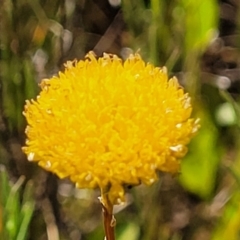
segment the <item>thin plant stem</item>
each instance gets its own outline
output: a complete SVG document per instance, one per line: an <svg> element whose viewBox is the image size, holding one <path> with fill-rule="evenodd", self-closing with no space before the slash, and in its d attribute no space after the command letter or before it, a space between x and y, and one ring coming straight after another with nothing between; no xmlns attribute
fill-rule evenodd
<svg viewBox="0 0 240 240"><path fill-rule="evenodd" d="M106 193L102 193L101 197L99 198L102 206L103 217L105 234L105 240L115 240L115 229L116 221L113 214L113 204L109 201L108 194Z"/></svg>

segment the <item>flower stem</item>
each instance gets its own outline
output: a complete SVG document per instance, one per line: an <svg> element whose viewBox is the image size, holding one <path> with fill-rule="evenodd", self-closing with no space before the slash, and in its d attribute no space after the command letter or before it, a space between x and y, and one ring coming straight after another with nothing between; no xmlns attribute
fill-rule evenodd
<svg viewBox="0 0 240 240"><path fill-rule="evenodd" d="M102 207L103 216L105 235L105 240L115 240L115 229L116 221L113 214L113 204L109 201L108 194L102 194L100 200Z"/></svg>

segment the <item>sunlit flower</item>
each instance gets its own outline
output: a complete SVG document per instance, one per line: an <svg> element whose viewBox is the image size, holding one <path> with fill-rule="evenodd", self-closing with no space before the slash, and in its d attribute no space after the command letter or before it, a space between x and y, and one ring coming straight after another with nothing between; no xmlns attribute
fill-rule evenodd
<svg viewBox="0 0 240 240"><path fill-rule="evenodd" d="M49 79L44 79L40 85L42 90L36 100L26 101L24 113L28 123L26 130L27 139L26 145L23 149L28 156L28 161L37 161L40 166L56 174L61 178L69 177L80 188L94 188L98 187L103 191L107 192L110 200L114 205L124 201L124 184L136 185L142 183L151 184L157 180L157 171L161 171L173 173L178 173L180 166L180 160L187 152L186 146L198 128L198 121L190 118L192 109L189 96L180 86L176 78L168 79L166 68L157 68L150 64L146 64L138 54L132 55L124 62L115 55L106 54L97 60L93 53L89 53L84 61L67 62L65 72Z"/></svg>

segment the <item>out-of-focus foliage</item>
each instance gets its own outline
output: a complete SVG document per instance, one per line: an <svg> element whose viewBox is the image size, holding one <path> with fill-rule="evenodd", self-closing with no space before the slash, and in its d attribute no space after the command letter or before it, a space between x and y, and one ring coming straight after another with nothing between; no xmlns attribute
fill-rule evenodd
<svg viewBox="0 0 240 240"><path fill-rule="evenodd" d="M226 166L230 174L233 178L229 180L229 184L222 189L222 195L230 198L224 200L227 202L222 214L222 215L218 221L218 223L212 237L213 240L222 239L239 239L240 233L240 209L239 205L240 197L240 140L239 136L240 132L240 102L235 101L227 92L221 92L222 97L227 101L229 109L231 107L233 111L235 121L233 121L234 125L237 125L235 139L235 144L236 150L233 162L229 162ZM231 197L228 196L229 192L231 192Z"/></svg>
<svg viewBox="0 0 240 240"><path fill-rule="evenodd" d="M122 4L125 18L132 35L132 39L131 44L134 50L140 49L144 54L147 59L156 64L166 65L171 70L179 61L185 63L190 59L193 60L192 55L198 57L206 47L216 31L218 18L217 4L215 0L192 1L186 0L160 1L156 0L146 1L123 0ZM179 67L182 71L183 64Z"/></svg>
<svg viewBox="0 0 240 240"><path fill-rule="evenodd" d="M178 178L172 178L166 175L160 176L161 181L150 187L140 186L128 191L126 204L116 208L117 230L117 239L162 240L217 240L238 240L240 228L239 217L239 167L240 78L239 48L240 6L238 1L230 0L219 1L213 0L173 0L169 1L163 0L105 0L101 1L91 0L35 0L2 0L0 11L0 160L8 169L9 176L2 172L1 186L9 186L8 181L13 182L23 174L34 182L35 212L28 227L28 239L40 240L44 239L57 240L101 239L104 235L101 220L101 212L97 191L78 190L66 180L59 180L54 176L39 169L33 164L29 164L21 151L24 139L23 133L25 125L22 116L24 101L35 96L38 90L37 85L41 79L55 75L66 60L80 59L90 50L94 50L97 55L107 52L115 53L125 58L130 52L140 51L144 59L160 66L167 66L171 76L176 74L183 86L187 88L193 100L194 117L201 117L201 130L189 146L189 153L183 161L182 170ZM14 193L15 208L0 208L0 216L9 216L19 210L24 202L24 191L21 185L21 190ZM2 218L1 233L6 232L6 218ZM19 229L19 224L15 223L13 229ZM4 196L1 189L0 198ZM14 215L15 222L19 218ZM6 240L14 238L5 237Z"/></svg>
<svg viewBox="0 0 240 240"><path fill-rule="evenodd" d="M16 183L12 184L10 181L5 168L0 164L0 193L1 191L0 200L0 239L23 240L28 239L28 229L29 225L34 209L33 191L32 187L33 187L31 182L29 182L25 185L23 194L21 199L20 193L23 183L25 179L24 177L20 177Z"/></svg>
<svg viewBox="0 0 240 240"><path fill-rule="evenodd" d="M201 129L198 134L192 142L190 146L190 151L184 160L182 164L182 173L180 177L181 183L190 191L196 194L205 199L209 197L212 193L215 187L215 183L217 171L219 165L220 159L220 152L217 146L217 142L219 135L218 131L212 122L209 116L207 116L207 112L203 112L198 111L199 116L201 119Z"/></svg>
<svg viewBox="0 0 240 240"><path fill-rule="evenodd" d="M1 71L0 75L1 79L1 88L2 94L1 99L4 109L4 113L8 120L8 126L11 131L18 131L23 128L23 120L22 111L25 100L31 98L36 95L36 75L35 71L41 70L44 66L44 61L54 62L55 63L50 65L53 67L59 57L59 43L61 35L62 27L59 22L61 19L61 9L63 2L59 1L55 1L47 2L42 4L38 1L19 1L5 0L2 2L1 13L1 57L0 61ZM42 48L47 52L46 56L38 56L40 55L44 55L44 51L40 49ZM34 63L36 68L34 70Z"/></svg>

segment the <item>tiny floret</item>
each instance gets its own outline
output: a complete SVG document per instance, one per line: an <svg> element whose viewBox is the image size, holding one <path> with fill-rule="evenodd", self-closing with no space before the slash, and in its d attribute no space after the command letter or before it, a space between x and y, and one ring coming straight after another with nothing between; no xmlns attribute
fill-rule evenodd
<svg viewBox="0 0 240 240"><path fill-rule="evenodd" d="M156 68L152 64L143 62L139 54L131 55L125 62L115 55L107 54L97 59L91 51L86 56L85 60L77 61L68 61L65 65L65 71L49 79L45 79L40 83L41 91L35 100L26 101L24 112L28 125L26 129L27 141L23 150L27 155L29 161L36 161L41 167L56 174L61 178L69 177L79 188L100 188L102 192L107 193L112 204L118 204L124 201L124 186L129 185L133 186L142 183L151 184L158 179L158 171L177 173L180 168L180 160L187 152L186 146L199 127L199 121L191 118L192 106L189 96L179 84L176 78L168 79L166 68Z"/></svg>
<svg viewBox="0 0 240 240"><path fill-rule="evenodd" d="M34 153L30 152L27 157L28 159L28 161L33 161L34 157Z"/></svg>

